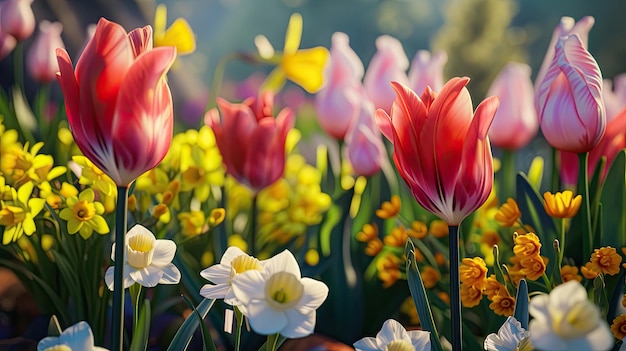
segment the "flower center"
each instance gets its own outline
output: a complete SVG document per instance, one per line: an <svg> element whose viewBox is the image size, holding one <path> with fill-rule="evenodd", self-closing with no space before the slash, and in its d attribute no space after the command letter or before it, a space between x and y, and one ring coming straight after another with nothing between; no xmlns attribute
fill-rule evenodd
<svg viewBox="0 0 626 351"><path fill-rule="evenodd" d="M553 323L553 328L555 333L565 339L577 338L595 329L599 322L600 318L600 313L597 307L589 301L580 301L567 311L565 315L555 316Z"/></svg>
<svg viewBox="0 0 626 351"><path fill-rule="evenodd" d="M394 340L387 344L385 351L413 351L414 349L412 344L405 340Z"/></svg>
<svg viewBox="0 0 626 351"><path fill-rule="evenodd" d="M145 233L140 233L129 238L127 248L127 259L130 266L137 268L143 268L148 267L151 263L154 252L154 248L156 240L153 236Z"/></svg>
<svg viewBox="0 0 626 351"><path fill-rule="evenodd" d="M68 346L64 344L62 344L58 345L52 346L43 350L44 351L72 351L72 349Z"/></svg>
<svg viewBox="0 0 626 351"><path fill-rule="evenodd" d="M21 222L25 219L26 215L25 211L21 208L13 206L7 206L0 210L0 225L7 227L9 227Z"/></svg>
<svg viewBox="0 0 626 351"><path fill-rule="evenodd" d="M86 201L79 201L74 205L72 210L74 215L77 219L81 221L85 221L90 220L94 216L96 212L94 204Z"/></svg>
<svg viewBox="0 0 626 351"><path fill-rule="evenodd" d="M184 171L182 175L183 181L187 182L191 184L197 184L201 181L205 179L205 172L204 170L200 168L195 166L191 166L185 171Z"/></svg>
<svg viewBox="0 0 626 351"><path fill-rule="evenodd" d="M231 275L231 279L236 275L244 272L250 270L262 270L260 263L257 259L251 256L243 254L238 256L231 261L231 268L232 266Z"/></svg>
<svg viewBox="0 0 626 351"><path fill-rule="evenodd" d="M283 311L291 308L295 306L303 295L304 286L296 276L290 273L284 272L280 272L271 276L266 283L265 288L266 297L270 306L275 309Z"/></svg>
<svg viewBox="0 0 626 351"><path fill-rule="evenodd" d="M514 351L534 351L534 349L530 341L530 337L527 336L521 340L520 341Z"/></svg>

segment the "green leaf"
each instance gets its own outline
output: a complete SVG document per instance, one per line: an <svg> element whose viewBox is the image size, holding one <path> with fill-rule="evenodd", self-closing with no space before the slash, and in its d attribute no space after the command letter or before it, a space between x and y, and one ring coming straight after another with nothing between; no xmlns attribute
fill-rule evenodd
<svg viewBox="0 0 626 351"><path fill-rule="evenodd" d="M214 299L204 299L195 309L196 313L193 316L189 315L178 330L171 342L167 350L168 351L185 351L189 345L195 331L199 325L201 320L207 316L215 301ZM197 318L198 314L201 318Z"/></svg>
<svg viewBox="0 0 626 351"><path fill-rule="evenodd" d="M130 351L145 351L147 348L149 336L151 316L151 309L149 300L145 300L141 310L138 321L138 328L134 331L133 336L130 347Z"/></svg>
<svg viewBox="0 0 626 351"><path fill-rule="evenodd" d="M514 315L515 319L519 321L522 327L526 330L528 330L529 318L529 304L528 287L527 283L525 279L521 279L519 283L517 292L516 297L516 302L514 311Z"/></svg>
<svg viewBox="0 0 626 351"><path fill-rule="evenodd" d="M602 208L600 209L603 234L601 238L601 246L610 246L618 248L622 247L626 241L626 216L623 214L626 213L626 150L623 150L618 153L611 166L605 180L601 197ZM584 255L592 254L589 252Z"/></svg>
<svg viewBox="0 0 626 351"><path fill-rule="evenodd" d="M194 314L197 318L198 322L200 325L203 343L203 351L216 351L215 343L214 343L210 333L207 328L206 324L204 323L204 319L190 301L189 299L182 295L182 297L189 307L193 310Z"/></svg>
<svg viewBox="0 0 626 351"><path fill-rule="evenodd" d="M61 335L62 331L58 320L56 316L57 315L52 315L49 322L47 335L56 337L60 335Z"/></svg>
<svg viewBox="0 0 626 351"><path fill-rule="evenodd" d="M433 351L443 351L442 345L440 343L439 336L435 325L427 295L422 281L414 254L414 247L412 242L408 239L405 249L405 255L407 259L407 267L406 267L408 283L420 320L423 329L430 332L431 343Z"/></svg>
<svg viewBox="0 0 626 351"><path fill-rule="evenodd" d="M325 216L325 219L320 229L320 248L323 255L326 256L330 255L331 247L331 234L335 226L341 221L341 217L342 213L341 208L334 203L327 212Z"/></svg>

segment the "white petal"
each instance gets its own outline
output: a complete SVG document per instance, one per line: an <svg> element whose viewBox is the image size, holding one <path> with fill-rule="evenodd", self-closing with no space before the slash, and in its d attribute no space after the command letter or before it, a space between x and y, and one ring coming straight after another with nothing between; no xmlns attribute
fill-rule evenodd
<svg viewBox="0 0 626 351"><path fill-rule="evenodd" d="M298 311L305 314L313 310L315 310L324 302L328 295L329 290L325 283L309 278L304 278L300 280L304 287L304 293L299 303Z"/></svg>
<svg viewBox="0 0 626 351"><path fill-rule="evenodd" d="M65 344L73 350L89 350L93 347L94 341L92 332L88 323L82 321L71 326L63 331L59 338L60 343Z"/></svg>
<svg viewBox="0 0 626 351"><path fill-rule="evenodd" d="M262 300L254 300L247 304L246 305L246 315L249 320L251 328L257 333L263 335L268 335L280 332L287 324L287 318L283 312L274 310Z"/></svg>
<svg viewBox="0 0 626 351"><path fill-rule="evenodd" d="M263 269L267 274L269 276L279 272L287 272L292 274L298 278L301 278L301 274L299 266L297 261L291 252L286 250L265 261Z"/></svg>
<svg viewBox="0 0 626 351"><path fill-rule="evenodd" d="M395 340L400 340L404 339L410 342L410 338L409 338L405 328L398 322L393 319L387 319L384 323L376 338L379 345L383 346Z"/></svg>
<svg viewBox="0 0 626 351"><path fill-rule="evenodd" d="M158 266L164 266L172 262L177 248L175 242L171 240L156 240L155 244L153 257L152 260L151 265Z"/></svg>
<svg viewBox="0 0 626 351"><path fill-rule="evenodd" d="M359 340L353 344L353 345L357 351L377 351L381 350L377 347L376 339L372 337L366 337L364 338Z"/></svg>
<svg viewBox="0 0 626 351"><path fill-rule="evenodd" d="M150 266L141 269L137 269L129 273L130 277L136 282L145 287L152 287L157 286L162 274L161 270L155 267Z"/></svg>
<svg viewBox="0 0 626 351"><path fill-rule="evenodd" d="M550 310L553 311L553 308L557 308L563 314L567 313L574 304L579 301L586 301L588 298L586 289L576 280L572 280L568 282L558 285L550 292L548 305L550 306Z"/></svg>
<svg viewBox="0 0 626 351"><path fill-rule="evenodd" d="M160 280L159 279L159 284L177 284L179 283L181 278L181 274L177 267L173 264L169 264L168 266L158 268L162 271L162 276Z"/></svg>
<svg viewBox="0 0 626 351"><path fill-rule="evenodd" d="M114 266L111 266L106 270L105 275L105 282L109 290L113 291L114 275Z"/></svg>
<svg viewBox="0 0 626 351"><path fill-rule="evenodd" d="M596 328L585 336L591 346L590 350L597 351L610 350L614 344L613 336L611 331L607 323L602 320L597 328Z"/></svg>
<svg viewBox="0 0 626 351"><path fill-rule="evenodd" d="M126 239L127 239L132 236L136 235L141 234L149 235L156 238L152 232L147 228L139 224L135 224L126 234Z"/></svg>
<svg viewBox="0 0 626 351"><path fill-rule="evenodd" d="M54 337L51 336L47 337L43 338L45 339L40 340L38 344L37 345L37 351L43 351L47 349L60 344L59 337Z"/></svg>
<svg viewBox="0 0 626 351"><path fill-rule="evenodd" d="M266 282L261 271L253 270L249 270L235 276L232 280L231 285L236 298L243 304L247 304L252 299L258 299L265 300L265 284Z"/></svg>
<svg viewBox="0 0 626 351"><path fill-rule="evenodd" d="M412 344L415 350L431 350L430 337L430 332L425 331L421 330L416 330L412 331L406 331L409 336Z"/></svg>
<svg viewBox="0 0 626 351"><path fill-rule="evenodd" d="M531 341L534 348L542 350L568 350L567 342L554 333L550 325L541 322L535 319L530 321L529 328Z"/></svg>
<svg viewBox="0 0 626 351"><path fill-rule="evenodd" d="M536 320L541 320L543 324L550 325L550 319L551 321L550 314L548 308L549 298L547 294L543 294L534 297L530 300L529 307L529 312L532 317Z"/></svg>
<svg viewBox="0 0 626 351"><path fill-rule="evenodd" d="M247 255L246 253L239 248L235 246L231 246L225 251L220 260L220 264L230 267L232 260L241 255Z"/></svg>
<svg viewBox="0 0 626 351"><path fill-rule="evenodd" d="M205 284L200 291L200 295L206 298L211 299L224 299L227 293L231 288L230 284L218 284L214 285L210 284Z"/></svg>
<svg viewBox="0 0 626 351"><path fill-rule="evenodd" d="M293 309L285 311L287 318L287 325L279 333L287 338L298 338L310 335L313 333L315 327L316 319L316 312L314 311L304 314L300 313Z"/></svg>
<svg viewBox="0 0 626 351"><path fill-rule="evenodd" d="M231 269L230 265L216 264L201 271L200 274L203 278L215 284L221 284L226 283L230 286L230 279Z"/></svg>
<svg viewBox="0 0 626 351"><path fill-rule="evenodd" d="M116 246L114 242L112 245L111 255L111 259L114 263L115 261L115 248Z"/></svg>

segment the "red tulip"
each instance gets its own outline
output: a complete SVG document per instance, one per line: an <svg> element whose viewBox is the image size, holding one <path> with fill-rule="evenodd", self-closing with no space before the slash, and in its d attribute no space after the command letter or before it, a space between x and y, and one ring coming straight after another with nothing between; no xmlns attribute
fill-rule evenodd
<svg viewBox="0 0 626 351"><path fill-rule="evenodd" d="M295 115L289 107L280 111L275 119L273 115L273 94L268 92L261 95L259 99L251 98L239 104L233 104L221 98L217 98L217 103L222 115L221 121L217 109L210 110L205 117L205 121L213 130L217 144L223 159L227 173L234 177L237 181L257 192L270 185L280 178L284 172L286 154L285 145L288 132L293 127Z"/></svg>
<svg viewBox="0 0 626 351"><path fill-rule="evenodd" d="M7 0L2 3L2 8L0 12L0 25L3 32L12 36L18 41L26 40L33 32L35 27L35 18L31 6L32 0Z"/></svg>
<svg viewBox="0 0 626 351"><path fill-rule="evenodd" d="M56 56L56 49L64 47L61 35L63 28L62 24L58 22L51 23L44 20L39 25L39 32L28 52L27 59L27 68L29 73L37 82L48 83L56 78L56 74L59 70L59 67Z"/></svg>
<svg viewBox="0 0 626 351"><path fill-rule="evenodd" d="M529 66L525 64L509 62L495 79L488 91L487 96L499 96L500 104L488 134L492 145L511 150L515 150L525 146L536 136L539 126L539 121L534 106L533 84L530 78L531 70Z"/></svg>
<svg viewBox="0 0 626 351"><path fill-rule="evenodd" d="M377 51L372 58L366 71L363 84L370 100L374 103L375 107L383 109L389 112L395 97L394 91L390 88L389 84L392 80L404 84L408 84L408 78L406 72L409 66L409 61L399 40L387 35L382 35L376 39L376 43Z"/></svg>
<svg viewBox="0 0 626 351"><path fill-rule="evenodd" d="M150 26L136 29L127 34L120 25L102 18L98 23L94 36L88 43L79 59L75 70L65 49L56 49L60 72L58 78L64 95L69 123L75 140L83 154L115 181L118 186L126 186L143 173L153 168L163 159L171 143L173 128L173 114L171 94L165 76L176 57L175 47L152 48L152 30Z"/></svg>
<svg viewBox="0 0 626 351"><path fill-rule="evenodd" d="M539 84L536 94L537 103L541 124L541 129L547 141L556 149L577 153L588 152L598 143L604 133L606 126L606 120L604 103L602 97L602 76L596 61L586 49L580 37L576 34L565 37L561 37L556 45L554 57L543 79Z"/></svg>
<svg viewBox="0 0 626 351"><path fill-rule="evenodd" d="M422 207L444 219L451 226L457 226L465 217L483 204L491 191L493 183L493 166L491 150L487 133L498 106L498 97L485 98L473 114L470 94L466 88L470 78L454 78L446 83L438 95L428 88L421 97L405 86L396 82L391 83L397 95L389 115L381 109L377 110L376 120L382 132L394 145L394 161L399 172Z"/></svg>

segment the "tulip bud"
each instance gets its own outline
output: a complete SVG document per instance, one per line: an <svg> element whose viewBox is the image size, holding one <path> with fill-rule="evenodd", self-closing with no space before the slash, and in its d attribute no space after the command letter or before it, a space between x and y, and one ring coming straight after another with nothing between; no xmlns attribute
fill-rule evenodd
<svg viewBox="0 0 626 351"><path fill-rule="evenodd" d="M421 94L428 85L434 92L439 92L444 84L443 79L443 69L448 59L447 54L442 51L438 52L433 55L427 50L419 50L414 57L412 61L408 76L409 82L409 87L418 94Z"/></svg>
<svg viewBox="0 0 626 351"><path fill-rule="evenodd" d="M44 20L39 25L39 34L35 39L28 52L27 59L27 69L31 76L37 81L41 83L48 83L54 79L59 68L55 50L58 48L65 48L60 35L64 26L59 22L50 23Z"/></svg>
<svg viewBox="0 0 626 351"><path fill-rule="evenodd" d="M15 47L17 43L16 39L12 36L2 31L1 27L0 29L0 60L7 56L12 52Z"/></svg>
<svg viewBox="0 0 626 351"><path fill-rule="evenodd" d="M374 116L374 108L372 103L368 101L361 102L359 119L350 132L346 142L348 158L356 175L365 176L371 176L375 174L380 170L385 155L385 150L379 130L375 128L373 116Z"/></svg>
<svg viewBox="0 0 626 351"><path fill-rule="evenodd" d="M31 8L31 4L34 0L7 0L2 3L2 8L0 12L0 24L2 31L14 37L18 42L26 39L33 33L35 26L35 19L34 14Z"/></svg>
<svg viewBox="0 0 626 351"><path fill-rule="evenodd" d="M376 43L377 51L370 61L364 79L364 86L369 98L374 104L376 108L381 108L388 113L396 96L390 82L395 81L404 84L408 84L408 78L406 72L409 66L409 61L399 40L387 35L383 35L376 39Z"/></svg>

